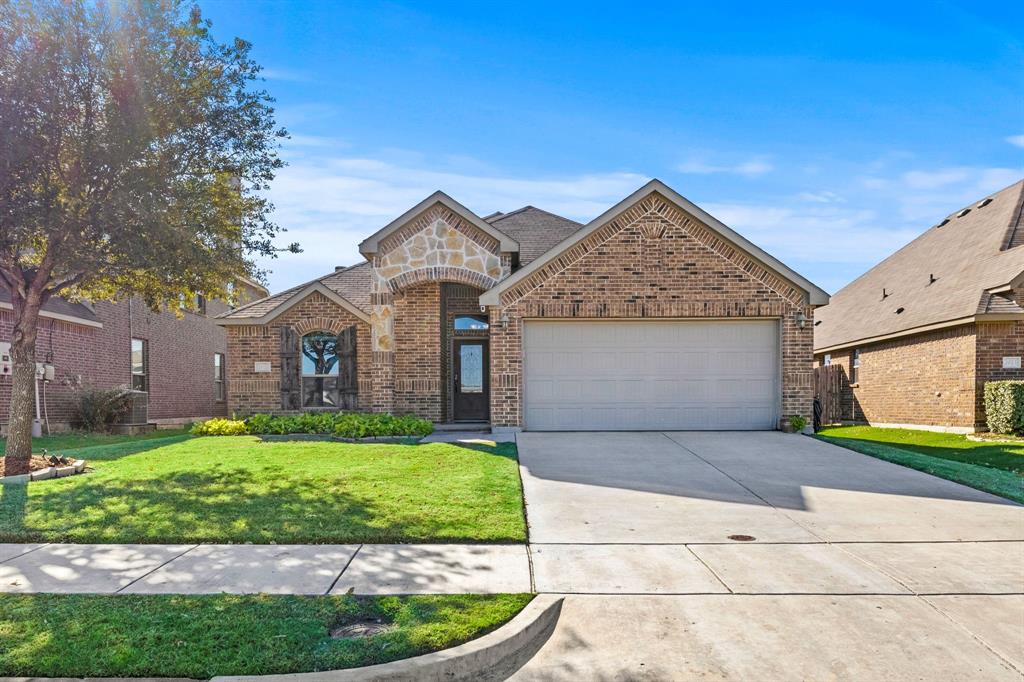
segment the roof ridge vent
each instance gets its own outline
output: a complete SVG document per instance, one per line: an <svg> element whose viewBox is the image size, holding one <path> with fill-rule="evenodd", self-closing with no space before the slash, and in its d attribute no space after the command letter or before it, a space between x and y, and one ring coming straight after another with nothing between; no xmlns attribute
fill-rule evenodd
<svg viewBox="0 0 1024 682"><path fill-rule="evenodd" d="M941 222L936 225L937 228L941 227L949 223L950 218L946 216Z"/></svg>
<svg viewBox="0 0 1024 682"><path fill-rule="evenodd" d="M967 207L958 212L956 215L957 218L961 218L965 216L971 211L971 207Z"/></svg>
<svg viewBox="0 0 1024 682"><path fill-rule="evenodd" d="M991 203L994 199L991 197L987 197L977 204L975 208L979 209L984 207Z"/></svg>

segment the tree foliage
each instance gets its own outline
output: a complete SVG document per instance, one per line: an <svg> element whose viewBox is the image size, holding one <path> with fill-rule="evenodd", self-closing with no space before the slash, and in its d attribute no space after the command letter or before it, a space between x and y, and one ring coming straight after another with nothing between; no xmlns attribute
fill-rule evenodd
<svg viewBox="0 0 1024 682"><path fill-rule="evenodd" d="M154 308L165 302L226 295L227 285L241 276L260 278L252 257L273 254L277 228L268 217L272 207L263 194L282 163L276 151L285 132L275 125L271 97L258 84L260 67L250 58L250 44L238 38L227 44L218 43L198 11L174 0L0 0L0 285L10 293L16 319L11 349L16 367L8 456L28 457L15 430L31 406L20 404L18 365L32 361L39 308L53 295L92 300L138 295Z"/></svg>

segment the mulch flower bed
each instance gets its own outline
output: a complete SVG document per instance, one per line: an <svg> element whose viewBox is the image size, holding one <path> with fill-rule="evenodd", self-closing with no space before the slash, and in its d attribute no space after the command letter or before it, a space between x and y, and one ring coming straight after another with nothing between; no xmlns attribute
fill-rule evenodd
<svg viewBox="0 0 1024 682"><path fill-rule="evenodd" d="M65 475L71 473L66 470L70 467L75 467L74 473L81 473L84 469L84 462L70 458L66 458L58 455L40 454L33 454L30 459L29 468L29 473L43 472L52 468L55 469L63 470ZM0 457L0 479L6 476L5 466L6 464L6 457ZM55 471L48 475L39 474L44 478L56 477L59 473ZM81 463L81 466L75 466Z"/></svg>

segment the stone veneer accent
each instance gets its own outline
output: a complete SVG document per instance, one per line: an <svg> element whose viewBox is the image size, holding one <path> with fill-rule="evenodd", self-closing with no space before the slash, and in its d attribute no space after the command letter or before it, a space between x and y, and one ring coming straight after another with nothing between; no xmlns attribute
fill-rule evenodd
<svg viewBox="0 0 1024 682"><path fill-rule="evenodd" d="M371 279L372 406L379 411L415 412L426 418L441 420L445 411L441 361L440 282L453 282L488 290L511 273L511 256L499 252L499 241L438 202L380 241L377 253L372 254L373 271ZM433 312L428 314L426 296L432 301Z"/></svg>
<svg viewBox="0 0 1024 682"><path fill-rule="evenodd" d="M656 193L645 198L502 294L501 305L490 307L491 335L491 418L494 427L522 426L522 338L524 318L594 319L635 318L776 318L781 319L782 417L797 414L810 418L813 386L812 349L813 310L802 290L772 272ZM808 320L802 330L794 319L801 310ZM503 328L501 318L509 320Z"/></svg>

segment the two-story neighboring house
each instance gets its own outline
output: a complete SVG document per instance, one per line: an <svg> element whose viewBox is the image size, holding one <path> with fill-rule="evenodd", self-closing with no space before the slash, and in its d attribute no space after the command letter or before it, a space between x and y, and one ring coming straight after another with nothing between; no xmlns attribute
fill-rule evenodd
<svg viewBox="0 0 1024 682"><path fill-rule="evenodd" d="M126 385L148 393L148 422L160 425L175 425L226 414L227 378L227 341L225 331L212 318L231 309L222 300L197 301L196 310L177 315L172 311L154 312L138 299L88 304L53 298L41 310L35 361L53 366L53 381L39 382L40 414L54 431L71 429L75 418L75 387L87 384L104 388ZM0 288L0 352L10 341L13 323L9 294ZM266 288L247 280L235 284L234 294L240 305L266 295ZM11 375L0 372L0 430L6 429L11 392Z"/></svg>
<svg viewBox="0 0 1024 682"><path fill-rule="evenodd" d="M956 211L832 296L830 303L816 312L814 339L816 361L821 365L841 365L843 374L841 408L843 421L969 432L985 428L983 391L985 382L1000 379L1023 379L1024 333L1024 180Z"/></svg>

